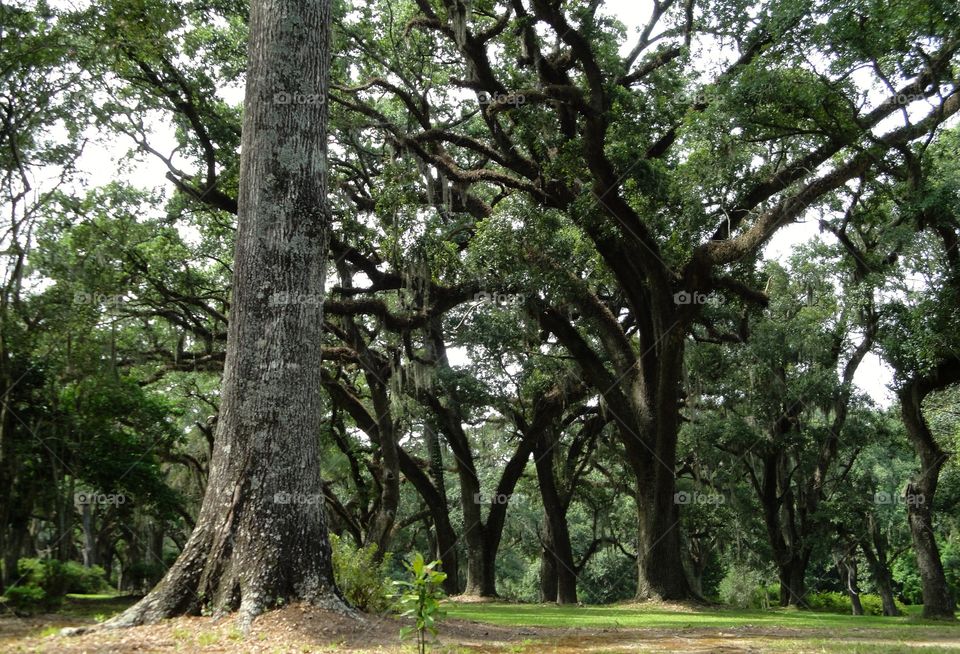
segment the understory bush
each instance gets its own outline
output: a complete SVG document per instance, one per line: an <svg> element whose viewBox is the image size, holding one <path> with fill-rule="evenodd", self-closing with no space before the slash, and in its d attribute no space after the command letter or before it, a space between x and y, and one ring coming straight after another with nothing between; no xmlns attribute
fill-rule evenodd
<svg viewBox="0 0 960 654"><path fill-rule="evenodd" d="M29 615L39 611L55 608L57 606L48 606L46 594L43 589L37 586L15 586L6 590L3 596L3 605L11 610L18 615Z"/></svg>
<svg viewBox="0 0 960 654"><path fill-rule="evenodd" d="M728 569L727 573L719 583L717 589L721 602L739 608L768 608L777 602L777 587L768 585L762 573L749 567L741 565L733 565Z"/></svg>
<svg viewBox="0 0 960 654"><path fill-rule="evenodd" d="M333 569L336 582L345 599L353 606L362 611L372 613L382 613L390 610L392 603L391 596L392 588L387 577L392 555L389 551L378 561L376 544L358 548L346 539L330 533Z"/></svg>
<svg viewBox="0 0 960 654"><path fill-rule="evenodd" d="M60 562L56 560L24 558L18 561L18 583L5 591L6 605L18 613L24 614L58 609L66 593L94 594L110 590L104 570L98 566L87 568L75 561Z"/></svg>
<svg viewBox="0 0 960 654"><path fill-rule="evenodd" d="M807 604L811 610L852 615L852 602L846 593L831 591L827 592L809 593L806 598ZM865 615L883 615L882 601L878 594L861 593L860 599ZM902 611L906 610L904 605L897 601L897 606Z"/></svg>
<svg viewBox="0 0 960 654"><path fill-rule="evenodd" d="M66 593L97 594L112 590L103 567L97 566L85 567L80 563L73 561L64 562L64 573L66 580Z"/></svg>

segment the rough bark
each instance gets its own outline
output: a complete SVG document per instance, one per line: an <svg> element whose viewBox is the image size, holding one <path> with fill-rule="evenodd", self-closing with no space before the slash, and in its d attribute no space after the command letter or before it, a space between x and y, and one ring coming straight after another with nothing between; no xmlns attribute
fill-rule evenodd
<svg viewBox="0 0 960 654"><path fill-rule="evenodd" d="M263 610L292 601L307 601L339 608L343 606L333 580L320 477L319 427L322 414L320 364L324 273L329 223L326 201L326 103L328 80L330 0L259 0L251 4L248 67L241 155L239 214L233 276L233 293L221 404L207 488L197 521L183 552L158 585L140 602L107 623L108 628L134 625L207 608L216 614L239 609L245 625Z"/></svg>
<svg viewBox="0 0 960 654"><path fill-rule="evenodd" d="M683 566L679 507L675 502L676 480L675 468L680 399L679 393L683 351L683 336L678 332L664 334L660 356L655 359L652 378L645 380L644 387L651 388L646 410L654 422L645 429L627 433L621 431L621 438L632 445L627 448L637 479L638 543L638 576L637 599L685 599L694 597ZM648 434L652 436L641 451L635 443ZM643 415L643 408L637 407L636 415Z"/></svg>

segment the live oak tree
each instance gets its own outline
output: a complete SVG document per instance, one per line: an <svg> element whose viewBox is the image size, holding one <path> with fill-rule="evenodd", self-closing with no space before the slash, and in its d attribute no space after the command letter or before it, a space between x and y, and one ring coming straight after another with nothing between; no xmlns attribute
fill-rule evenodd
<svg viewBox="0 0 960 654"><path fill-rule="evenodd" d="M638 597L682 598L691 595L681 566L677 506L673 503L681 366L686 336L703 311L700 301L676 301L716 293L749 304L763 295L738 279L736 264L754 255L776 230L802 217L811 205L851 195L847 184L932 131L960 107L952 75L958 44L955 8L946 3L853 9L842 2L782 4L656 2L638 37L628 42L619 24L599 13L600 3L566 4L540 0L472 3L453 0L384 1L372 7L392 20L374 26L361 10L345 22L350 48L358 62L349 85L339 90L336 100L369 122L366 128L438 172L453 198L486 197L523 222L541 218L545 209L559 211L589 238L616 290L612 295L601 294L592 278L571 299L581 316L574 321L547 304L538 319L576 358L584 379L601 393L618 429L637 488ZM709 35L715 38L714 67L702 71L695 65ZM872 72L869 95L849 80L856 69ZM906 118L903 105L916 101L919 114ZM529 210L501 201L512 195Z"/></svg>
<svg viewBox="0 0 960 654"><path fill-rule="evenodd" d="M923 181L924 144L945 140L935 127L956 110L954 8L946 4L850 7L843 3L660 3L638 47L599 3L507 2L394 2L338 4L333 50L354 54L333 62L328 180L336 234L327 241L308 233L336 276L323 300L323 330L304 333L324 349L319 379L304 380L329 395L331 410L312 428L320 448L303 483L282 449L267 455L298 476L239 486L236 502L217 489L246 475L235 453L264 444L238 426L237 396L217 395L229 328L243 334L271 308L293 323L320 318L314 298L266 274L266 306L248 310L230 301L231 278L250 268L251 240L232 258L234 241L252 231L248 213L236 233L241 110L228 99L245 76L249 14L243 2L172 3L165 0L101 0L71 15L71 50L15 52L14 70L38 90L74 64L91 74L77 78L78 94L96 99L96 127L106 141L130 143L165 167L172 198L118 184L59 199L7 254L13 270L32 276L23 293L13 278L3 313L3 399L41 438L5 412L1 482L17 500L2 506L6 571L51 545L60 559L120 560L124 568L142 558L185 556L132 622L163 616L175 595L184 601L175 611L240 607L262 581L244 562L259 546L260 518L283 522L323 494L332 530L385 550L428 549L443 559L448 591L591 602L655 595L714 595L718 579L787 562L786 596L797 597L806 548L816 590L841 588L831 553L849 570L855 540L886 585L903 583L906 510L870 503L878 442L853 456L881 418L866 405L853 410L834 454L827 427L839 384L833 339L780 322L753 323L759 309L780 297L759 266L760 246L774 229L798 216L816 216L851 257L805 276L890 275L888 313L884 341L906 380L949 354L952 295L944 293L951 223L948 186ZM702 417L719 409L696 404L705 385L771 441L747 454L767 453L783 512L817 517L798 528L772 511L770 523L792 543L775 555L742 462L698 433ZM68 501L74 482L164 499L164 510L84 511ZM930 297L896 285L898 252L917 239L906 270L930 265ZM310 112L314 89L283 86L264 91L277 112ZM789 385L758 384L756 365L737 365L746 349L785 364ZM941 482L929 520L945 558L955 537ZM13 93L15 116L66 115L81 126L86 114L60 111L55 91L43 105ZM798 395L810 405L783 434L758 428ZM722 508L678 505L669 488L725 493ZM175 128L172 151L149 128L157 116ZM723 348L727 367L700 367L700 352ZM911 194L909 205L932 199L935 210L885 211ZM233 352L230 368L235 376L256 354ZM149 448L134 480L119 470ZM229 504L229 526L209 508L213 500ZM294 537L262 550L283 559ZM55 64L42 76L28 70L46 56ZM523 505L496 497L512 488L524 494ZM838 516L860 522L865 529L841 531ZM272 506L271 482L291 504ZM17 183L16 156L2 163ZM931 422L941 453L952 449ZM245 276L233 299L250 298ZM889 242L874 239L876 228L889 228ZM52 467L56 487L39 490ZM849 281L837 284L846 297L858 288ZM213 499L197 515L204 487Z"/></svg>
<svg viewBox="0 0 960 654"><path fill-rule="evenodd" d="M0 493L5 499L0 505L0 554L3 564L0 589L17 581L17 556L28 538L29 520L39 493L40 477L50 479L50 472L65 468L53 451L44 448L34 429L41 419L53 418L49 381L64 372L63 368L43 371L46 349L57 341L35 327L57 316L57 306L30 294L31 258L36 235L60 189L74 177L76 161L82 151L83 126L89 112L89 103L83 92L84 74L68 64L75 37L66 29L59 13L48 7L9 3L0 7L0 148L0 346ZM57 482L52 492L57 494L61 526L68 522L73 508ZM62 140L50 138L50 131L60 125L67 136ZM58 483L65 477L54 475Z"/></svg>
<svg viewBox="0 0 960 654"><path fill-rule="evenodd" d="M325 0L293 0L279 3L256 2L251 5L236 243L228 340L219 417L206 492L196 524L179 558L156 588L140 602L107 624L114 628L208 608L217 613L239 609L246 622L266 609L297 599L336 607L341 604L332 575L330 551L322 503L318 433L322 415L320 365L325 268L330 219L326 199L326 110L330 48L330 4Z"/></svg>
<svg viewBox="0 0 960 654"><path fill-rule="evenodd" d="M692 420L697 443L722 449L745 474L754 492L765 527L770 553L778 574L781 606L805 604L805 578L811 557L831 529L828 500L841 489L870 430L869 413L857 410L864 400L855 396L854 375L875 341L877 316L872 308L872 289L830 276L843 267L826 263L839 258L821 245L792 256L789 270L773 263L765 269L770 306L762 312L754 312L738 333L712 335L698 328L689 361L688 395L684 414ZM844 299L836 297L833 283L843 284Z"/></svg>
<svg viewBox="0 0 960 654"><path fill-rule="evenodd" d="M960 186L960 170L957 166L958 132L953 128L931 147L916 152L903 176L904 186L891 213L891 232L903 223L914 230L914 237L901 262L900 276L891 278L891 286L899 292L888 304L882 342L886 357L896 372L902 420L918 458L918 469L905 488L903 498L907 510L922 586L925 617L955 620L956 598L950 593L935 535L933 514L941 471L950 455L931 429L923 404L932 393L956 386L960 381L956 306L960 297L960 206L957 202L957 190ZM911 287L904 274L919 276L923 283L920 288Z"/></svg>

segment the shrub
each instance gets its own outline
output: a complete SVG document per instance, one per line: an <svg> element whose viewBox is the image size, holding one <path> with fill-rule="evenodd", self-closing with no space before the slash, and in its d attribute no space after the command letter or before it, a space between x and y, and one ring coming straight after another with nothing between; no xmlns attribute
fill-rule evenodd
<svg viewBox="0 0 960 654"><path fill-rule="evenodd" d="M373 544L359 548L342 538L331 533L332 561L335 579L340 590L351 605L364 612L381 613L390 610L392 603L390 599L391 588L387 580L387 570L390 564L391 554L387 552L378 562L377 557L377 546Z"/></svg>
<svg viewBox="0 0 960 654"><path fill-rule="evenodd" d="M33 586L41 588L46 595L48 602L61 598L68 592L68 580L65 563L57 560L45 559L25 558L18 561L18 573L21 579L17 586Z"/></svg>
<svg viewBox="0 0 960 654"><path fill-rule="evenodd" d="M37 586L15 586L6 590L4 596L4 604L12 610L16 615L30 615L36 612L55 608L48 605L46 594L43 589Z"/></svg>
<svg viewBox="0 0 960 654"><path fill-rule="evenodd" d="M18 560L18 583L5 592L5 603L18 614L30 614L40 611L49 611L58 608L67 589L67 579L62 562L54 560L26 559Z"/></svg>
<svg viewBox="0 0 960 654"><path fill-rule="evenodd" d="M733 565L718 585L718 593L722 602L740 608L768 608L776 603L778 599L776 586L767 586L763 575L758 571L742 565Z"/></svg>
<svg viewBox="0 0 960 654"><path fill-rule="evenodd" d="M848 595L840 592L821 592L819 593L809 593L806 599L810 609L829 613L852 614L852 604ZM879 616L883 614L881 597L875 594L861 593L860 598L865 615ZM904 612L905 608L900 602L896 602L899 609Z"/></svg>
<svg viewBox="0 0 960 654"><path fill-rule="evenodd" d="M16 612L23 614L53 610L59 607L66 593L80 593L89 594L102 592L109 589L104 570L97 566L87 568L74 561L63 562L55 560L25 558L18 561L19 583L5 592L6 604Z"/></svg>
<svg viewBox="0 0 960 654"><path fill-rule="evenodd" d="M92 566L88 568L75 561L69 561L63 564L63 571L66 578L66 593L94 594L110 591L111 588L107 580L105 571L99 566Z"/></svg>
<svg viewBox="0 0 960 654"><path fill-rule="evenodd" d="M849 597L842 593L834 591L827 591L816 593L808 593L805 599L810 610L834 613L845 613L849 614L853 611Z"/></svg>

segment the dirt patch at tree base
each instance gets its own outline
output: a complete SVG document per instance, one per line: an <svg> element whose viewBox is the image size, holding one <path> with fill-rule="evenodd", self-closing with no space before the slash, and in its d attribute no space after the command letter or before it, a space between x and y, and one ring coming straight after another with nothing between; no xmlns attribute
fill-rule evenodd
<svg viewBox="0 0 960 654"><path fill-rule="evenodd" d="M47 652L59 654L173 652L268 654L295 652L368 652L393 653L413 651L412 641L399 641L399 628L403 623L394 616L364 616L361 620L306 605L295 605L259 616L248 635L242 634L234 616L215 621L208 617L182 617L151 625L125 629L96 631L79 636L40 635L67 626L91 625L90 621L53 615L22 619L9 617L0 618L0 652ZM451 618L440 623L440 637L432 651L462 654L570 654L644 652L812 652L835 651L960 652L960 634L923 630L906 642L878 629L844 630L841 636L828 630L767 627L652 629L591 629L500 626Z"/></svg>
<svg viewBox="0 0 960 654"><path fill-rule="evenodd" d="M49 633L64 627L92 626L91 621L48 615L29 618L0 617L0 652L53 652L66 654L148 652L218 652L267 653L284 652L367 651L390 652L409 648L409 641L400 641L399 630L405 624L395 617L364 615L359 619L305 605L294 605L257 617L248 635L242 633L235 617L229 616L217 621L209 617L180 617L155 624L129 628L97 630L77 636L63 636ZM549 629L513 628L459 620L444 620L438 641L442 648L454 647L483 652L501 652L517 642L545 636Z"/></svg>

